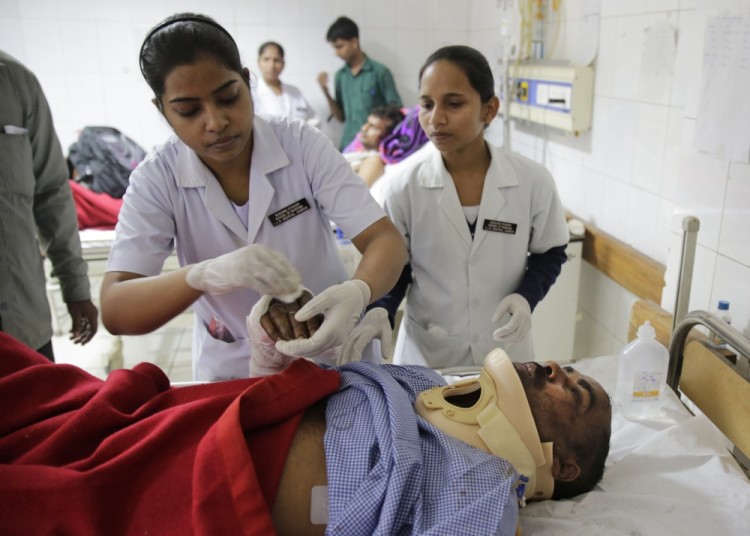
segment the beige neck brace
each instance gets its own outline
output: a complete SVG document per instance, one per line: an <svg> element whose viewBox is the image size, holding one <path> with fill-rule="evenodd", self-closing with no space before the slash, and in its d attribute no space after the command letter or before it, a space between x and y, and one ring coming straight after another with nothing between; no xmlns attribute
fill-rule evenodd
<svg viewBox="0 0 750 536"><path fill-rule="evenodd" d="M509 461L520 474L529 480L524 485L522 477L523 495L526 500L538 500L551 498L554 487L554 479L552 473L553 451L551 442L541 443L523 387L510 359L502 349L495 349L486 358L479 377L460 381L452 385L433 388L420 394L415 403L415 409L420 416L446 433L482 450ZM477 402L469 408L454 405L448 400L457 395L472 393L478 390L480 394Z"/></svg>

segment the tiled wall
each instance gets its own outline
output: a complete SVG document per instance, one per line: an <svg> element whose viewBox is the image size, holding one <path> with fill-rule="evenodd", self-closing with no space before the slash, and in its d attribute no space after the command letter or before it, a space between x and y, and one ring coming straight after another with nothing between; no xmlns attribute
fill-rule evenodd
<svg viewBox="0 0 750 536"><path fill-rule="evenodd" d="M593 131L573 137L531 126L515 125L512 131L512 148L547 165L555 176L566 208L667 266L667 283L662 306L672 309L681 238L680 219L689 213L702 219L690 308L711 309L718 299L730 299L735 326L750 335L750 167L691 150L698 104L705 20L709 13L724 10L747 14L747 0L601 0L600 47L596 65ZM287 48L287 67L283 78L299 86L321 116L327 116L326 104L314 79L320 70L334 71L341 65L324 39L327 26L338 14L347 14L360 24L363 50L391 67L405 104L416 103L416 71L429 53L442 44L467 42L482 50L497 69L503 5L519 2L493 0L175 0L0 0L0 47L22 60L37 73L49 98L64 149L83 125L108 124L119 128L148 148L164 139L170 131L151 105L149 92L138 71L137 55L141 40L152 24L177 11L195 11L212 15L235 35L248 65L253 69L257 46L266 39L275 38ZM635 297L584 265L580 300L579 356L616 352L624 342L629 308ZM641 68L644 30L656 21L666 21L676 27L677 53L672 75L649 75ZM564 58L582 32L583 9L591 0L563 0L560 36L553 57ZM334 138L341 129L331 122L323 129Z"/></svg>
<svg viewBox="0 0 750 536"><path fill-rule="evenodd" d="M332 75L342 64L324 38L327 28L340 15L347 15L359 23L362 50L391 68L405 104L416 104L418 68L431 51L444 44L466 42L469 34L468 2L446 0L220 0L0 0L0 48L20 59L37 74L50 101L58 133L65 150L76 138L76 132L85 125L104 124L117 127L147 148L163 141L170 131L151 103L152 96L139 71L138 52L143 38L151 27L165 17L176 12L192 11L212 16L230 31L238 43L244 63L255 70L258 45L270 39L280 42L286 49L286 67L281 79L299 87L321 117L328 118L328 107L316 81L318 72L326 70ZM334 120L322 128L334 138L340 135L341 127Z"/></svg>
<svg viewBox="0 0 750 536"><path fill-rule="evenodd" d="M684 215L695 215L701 222L689 309L713 309L720 298L730 300L733 325L750 336L750 167L691 149L699 101L705 21L711 15L727 11L749 17L750 4L745 0L602 0L598 55L595 64L595 92L592 130L576 138L538 127L515 125L510 136L514 149L546 165L555 176L563 202L570 211L667 266L666 283L661 306L673 310L682 237L681 222ZM617 352L626 341L628 309L636 297L585 265L579 301L582 316L577 337L578 355L596 355ZM642 67L645 29L658 21L666 21L676 29L677 51L672 74L648 74ZM471 19L472 39L488 56L497 50L501 1L474 0ZM585 0L562 1L563 24L555 57L562 59L580 33Z"/></svg>

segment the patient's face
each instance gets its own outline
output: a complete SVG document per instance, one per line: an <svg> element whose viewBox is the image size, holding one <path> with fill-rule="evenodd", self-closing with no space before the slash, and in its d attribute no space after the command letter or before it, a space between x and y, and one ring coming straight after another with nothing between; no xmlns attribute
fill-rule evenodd
<svg viewBox="0 0 750 536"><path fill-rule="evenodd" d="M378 149L380 142L388 128L391 126L392 122L386 118L381 118L374 115L369 115L367 121L361 129L361 135L360 140L364 147L368 149Z"/></svg>
<svg viewBox="0 0 750 536"><path fill-rule="evenodd" d="M584 437L590 429L608 426L611 419L611 405L607 393L597 381L576 371L573 367L562 367L554 361L548 361L542 365L534 362L514 364L522 383L542 442L557 441L565 437Z"/></svg>

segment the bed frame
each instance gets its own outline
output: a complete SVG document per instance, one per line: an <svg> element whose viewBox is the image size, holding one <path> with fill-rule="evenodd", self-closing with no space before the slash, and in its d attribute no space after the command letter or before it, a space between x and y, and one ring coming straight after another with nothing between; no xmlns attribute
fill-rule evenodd
<svg viewBox="0 0 750 536"><path fill-rule="evenodd" d="M635 340L637 328L647 320L655 327L658 340L671 350L667 382L691 412L699 411L706 415L733 444L735 456L749 475L750 435L750 339L717 317L705 311L694 311L682 317L673 330L673 315L659 306L664 285L664 266L600 230L587 222L584 243L584 259L599 271L639 297L631 308L628 341ZM716 347L694 326L704 326L728 343L728 347Z"/></svg>

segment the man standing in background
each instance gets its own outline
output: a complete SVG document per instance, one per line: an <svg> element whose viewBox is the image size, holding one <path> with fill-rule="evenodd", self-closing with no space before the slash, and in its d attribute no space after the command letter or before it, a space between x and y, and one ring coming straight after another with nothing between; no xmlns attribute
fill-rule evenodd
<svg viewBox="0 0 750 536"><path fill-rule="evenodd" d="M331 96L328 87L328 74L322 71L318 77L318 82L327 100L332 115L344 123L344 129L339 148L343 149L349 145L361 127L367 120L372 108L387 105L402 106L402 101L396 89L392 74L388 68L366 56L360 47L358 27L354 21L342 15L328 29L326 37L338 57L344 60L346 64L335 73L335 98Z"/></svg>
<svg viewBox="0 0 750 536"><path fill-rule="evenodd" d="M52 275L59 279L62 295L72 319L71 338L76 344L85 344L93 338L98 326L98 310L92 302L86 264L82 257L74 202L68 182L68 169L55 131L49 106L36 76L11 56L0 50L0 186L0 329L53 361L51 315L46 293L43 253L49 258L53 268Z"/></svg>

